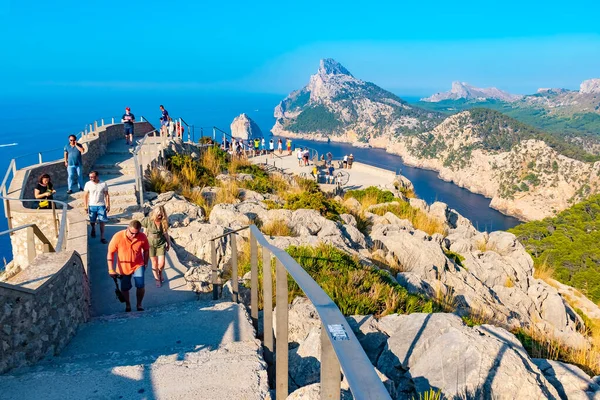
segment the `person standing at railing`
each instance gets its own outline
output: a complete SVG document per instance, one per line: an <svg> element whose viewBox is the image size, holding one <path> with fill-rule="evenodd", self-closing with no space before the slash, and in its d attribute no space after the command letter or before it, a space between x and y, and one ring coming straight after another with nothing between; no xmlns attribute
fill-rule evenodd
<svg viewBox="0 0 600 400"><path fill-rule="evenodd" d="M255 157L259 155L259 151L260 141L258 138L256 138L253 140L254 148L254 155Z"/></svg>
<svg viewBox="0 0 600 400"><path fill-rule="evenodd" d="M273 139L270 139L269 146L269 151L271 155L271 157L274 157L274 143Z"/></svg>
<svg viewBox="0 0 600 400"><path fill-rule="evenodd" d="M125 230L116 233L112 238L109 245L107 257L108 272L111 277L116 280L117 278L121 280L121 285L120 289L124 296L126 305L126 313L131 311L129 291L132 287L132 277L134 280L136 288L137 311L144 311L142 303L145 293L145 287L144 276L149 257L149 243L145 234L141 232L141 223L137 220L132 220ZM117 256L116 263L116 269L113 261L115 252Z"/></svg>
<svg viewBox="0 0 600 400"><path fill-rule="evenodd" d="M353 161L354 163L354 158L353 154L349 154L351 155L348 157L347 165L348 169L351 169L352 167Z"/></svg>
<svg viewBox="0 0 600 400"><path fill-rule="evenodd" d="M346 155L348 154L344 155L343 160L343 168L346 169L348 165L348 155Z"/></svg>
<svg viewBox="0 0 600 400"><path fill-rule="evenodd" d="M292 155L292 143L291 139L288 138L286 141L286 144L288 155Z"/></svg>
<svg viewBox="0 0 600 400"><path fill-rule="evenodd" d="M277 145L278 147L278 152L280 156L282 153L282 139L280 138L279 137Z"/></svg>
<svg viewBox="0 0 600 400"><path fill-rule="evenodd" d="M121 121L124 126L124 133L126 142L126 146L127 145L133 146L134 126L135 119L134 115L130 111L130 107L125 107L125 113L122 117Z"/></svg>
<svg viewBox="0 0 600 400"><path fill-rule="evenodd" d="M50 175L45 173L40 176L40 177L36 186L34 190L34 197L37 199L45 199L38 203L38 209L50 209L51 207L49 200L53 200L53 194L57 193L53 188Z"/></svg>
<svg viewBox="0 0 600 400"><path fill-rule="evenodd" d="M89 217L91 228L91 237L95 239L96 235L95 226L97 221L100 226L101 243L106 244L107 242L104 235L105 227L105 223L109 221L107 216L110 211L110 198L106 182L101 182L97 171L91 171L89 175L89 181L85 184L84 193L84 208Z"/></svg>
<svg viewBox="0 0 600 400"><path fill-rule="evenodd" d="M77 180L79 192L83 190L82 161L82 155L84 151L84 146L77 142L77 139L75 135L69 135L69 144L64 147L64 161L67 168L68 180L68 187L67 194L72 194L76 178Z"/></svg>
<svg viewBox="0 0 600 400"><path fill-rule="evenodd" d="M161 111L162 114L160 118L160 123L161 127L160 129L161 135L165 135L165 137L168 133L168 130L169 122L171 119L168 112L164 107L165 106L161 105L159 107Z"/></svg>
<svg viewBox="0 0 600 400"><path fill-rule="evenodd" d="M168 216L163 206L158 206L152 210L150 215L142 220L141 223L149 242L149 255L152 266L152 270L156 284L156 287L160 287L164 281L163 273L165 265L165 255L171 246L170 238L168 232Z"/></svg>
<svg viewBox="0 0 600 400"><path fill-rule="evenodd" d="M296 154L298 161L298 165L301 166L302 166L303 161L302 163L303 153L304 152L303 148L298 148Z"/></svg>
<svg viewBox="0 0 600 400"><path fill-rule="evenodd" d="M266 142L264 136L261 140L261 154L266 154Z"/></svg>

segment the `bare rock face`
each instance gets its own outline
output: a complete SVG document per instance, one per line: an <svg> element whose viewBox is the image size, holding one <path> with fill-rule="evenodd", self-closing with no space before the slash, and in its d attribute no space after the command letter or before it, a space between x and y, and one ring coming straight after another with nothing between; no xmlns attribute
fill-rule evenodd
<svg viewBox="0 0 600 400"><path fill-rule="evenodd" d="M541 370L545 377L555 388L558 392L561 399L576 400L587 400L591 399L596 400L600 399L600 386L595 382L582 370L577 366L557 361L542 359L532 359L532 362Z"/></svg>
<svg viewBox="0 0 600 400"><path fill-rule="evenodd" d="M429 97L421 99L421 101L433 102L437 102L445 100L455 100L459 99L472 100L483 100L492 99L512 102L520 99L523 96L511 94L493 87L489 88L477 88L465 82L454 81L452 83L452 87L450 91L446 92L437 93Z"/></svg>
<svg viewBox="0 0 600 400"><path fill-rule="evenodd" d="M590 79L582 82L580 86L580 93L585 94L596 93L600 93L600 79Z"/></svg>
<svg viewBox="0 0 600 400"><path fill-rule="evenodd" d="M232 137L244 140L248 140L257 138L261 139L263 138L263 134L261 130L257 124L247 114L243 113L236 117L230 125Z"/></svg>

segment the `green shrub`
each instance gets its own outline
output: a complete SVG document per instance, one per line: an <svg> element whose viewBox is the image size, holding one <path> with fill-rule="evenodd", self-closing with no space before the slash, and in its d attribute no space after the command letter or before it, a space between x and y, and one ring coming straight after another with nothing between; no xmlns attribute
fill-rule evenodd
<svg viewBox="0 0 600 400"><path fill-rule="evenodd" d="M379 188L372 186L365 189L355 190L351 190L347 192L344 197L346 199L350 198L354 198L360 202L361 202L367 197L376 199L376 204L391 202L395 200L393 193L387 190L382 190Z"/></svg>
<svg viewBox="0 0 600 400"><path fill-rule="evenodd" d="M322 216L335 221L339 220L339 215L346 212L345 208L335 200L327 198L323 192L318 192L314 193L308 192L303 192L299 194L292 194L287 197L284 208L289 210L308 209L317 210Z"/></svg>
<svg viewBox="0 0 600 400"><path fill-rule="evenodd" d="M444 251L445 254L447 258L453 261L458 265L462 267L464 267L463 263L462 263L465 259L464 257L457 253L450 251Z"/></svg>

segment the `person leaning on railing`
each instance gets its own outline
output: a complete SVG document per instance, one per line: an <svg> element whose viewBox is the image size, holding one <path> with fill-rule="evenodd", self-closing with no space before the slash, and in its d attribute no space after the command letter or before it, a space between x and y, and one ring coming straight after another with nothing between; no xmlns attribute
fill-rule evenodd
<svg viewBox="0 0 600 400"><path fill-rule="evenodd" d="M38 209L50 209L51 207L49 200L53 200L53 194L57 193L53 188L50 175L45 173L39 177L38 182L34 191L34 197L37 199L45 199L38 203Z"/></svg>

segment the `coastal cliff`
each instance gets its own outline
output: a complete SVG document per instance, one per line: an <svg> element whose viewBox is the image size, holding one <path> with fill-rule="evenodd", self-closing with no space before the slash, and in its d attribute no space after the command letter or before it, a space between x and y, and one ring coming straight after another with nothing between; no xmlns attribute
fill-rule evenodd
<svg viewBox="0 0 600 400"><path fill-rule="evenodd" d="M336 61L328 59L322 60L318 72L311 77L308 85L286 97L275 109L276 123L272 130L275 135L321 141L326 140L380 148L401 156L407 165L438 171L441 178L492 199L490 207L523 220L534 220L552 216L600 190L600 162L593 163L592 156L572 143L519 122L496 111L485 109L472 109L444 118L441 114L410 105L398 97L370 83L359 80ZM597 96L597 81L582 84L582 96Z"/></svg>

